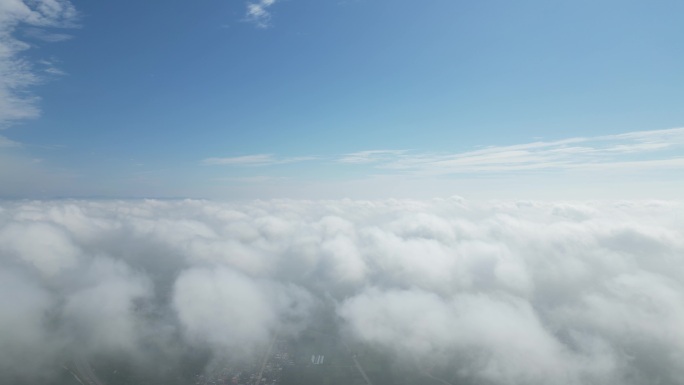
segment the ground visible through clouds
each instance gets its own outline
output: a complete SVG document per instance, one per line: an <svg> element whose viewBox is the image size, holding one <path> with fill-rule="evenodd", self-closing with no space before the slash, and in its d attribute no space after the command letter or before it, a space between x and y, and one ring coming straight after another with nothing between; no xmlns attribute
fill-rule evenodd
<svg viewBox="0 0 684 385"><path fill-rule="evenodd" d="M684 373L684 204L669 202L474 202L456 198L430 200L328 201L256 201L244 204L189 200L169 201L17 201L0 203L0 370L2 383L77 384L76 376L107 384L279 383L284 384L578 384L678 384Z"/></svg>

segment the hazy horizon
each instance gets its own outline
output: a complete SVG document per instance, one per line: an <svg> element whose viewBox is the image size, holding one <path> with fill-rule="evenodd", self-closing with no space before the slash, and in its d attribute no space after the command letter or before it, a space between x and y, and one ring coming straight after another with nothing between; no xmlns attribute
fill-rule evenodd
<svg viewBox="0 0 684 385"><path fill-rule="evenodd" d="M0 198L108 197L201 198L224 200L274 199L336 199L431 198L458 195L471 199L680 199L684 194L684 122L681 111L684 76L679 69L684 54L678 37L684 33L678 16L684 9L679 1L640 4L611 0L550 5L540 1L478 3L457 1L416 1L228 0L191 4L186 1L93 3L62 0L38 1L3 0L0 5Z"/></svg>

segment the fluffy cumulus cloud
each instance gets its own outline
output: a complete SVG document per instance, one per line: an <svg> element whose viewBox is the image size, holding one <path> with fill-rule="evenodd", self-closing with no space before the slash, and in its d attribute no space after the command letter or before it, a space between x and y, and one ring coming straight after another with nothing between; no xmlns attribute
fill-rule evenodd
<svg viewBox="0 0 684 385"><path fill-rule="evenodd" d="M222 349L237 350L248 350L254 346L264 346L272 336L283 330L291 331L301 328L300 322L305 319L312 297L303 289L266 280L255 280L228 268L219 267L215 269L199 268L191 269L182 273L177 280L173 296L173 307L177 312L180 323L189 337Z"/></svg>
<svg viewBox="0 0 684 385"><path fill-rule="evenodd" d="M34 381L56 375L62 365L83 356L125 355L161 368L193 353L243 360L256 358L274 337L295 339L324 317L349 349L373 348L395 364L393 370L410 370L428 382L476 384L678 384L684 373L684 204L673 202L474 202L453 198L419 201L397 200L367 201L259 201L248 203L221 203L205 201L74 201L4 202L0 207L0 377L5 381Z"/></svg>

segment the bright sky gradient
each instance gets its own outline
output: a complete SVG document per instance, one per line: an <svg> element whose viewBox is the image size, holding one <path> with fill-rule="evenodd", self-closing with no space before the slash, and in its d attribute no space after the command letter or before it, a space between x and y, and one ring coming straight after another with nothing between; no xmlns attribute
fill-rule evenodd
<svg viewBox="0 0 684 385"><path fill-rule="evenodd" d="M433 197L456 194L470 198L591 199L618 198L677 198L684 195L684 2L679 0L643 1L607 0L552 2L545 0L495 1L428 0L323 0L89 1L41 0L28 7L22 0L0 0L0 198L106 197L321 198Z"/></svg>

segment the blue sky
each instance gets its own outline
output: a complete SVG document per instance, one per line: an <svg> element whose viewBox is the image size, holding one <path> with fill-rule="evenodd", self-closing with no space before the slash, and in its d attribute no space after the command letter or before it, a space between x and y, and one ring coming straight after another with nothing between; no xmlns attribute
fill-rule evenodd
<svg viewBox="0 0 684 385"><path fill-rule="evenodd" d="M680 70L684 61L684 4L680 1L525 1L291 0L119 1L113 2L42 0L26 5L22 0L0 0L0 166L0 197L203 197L229 199L288 197L299 198L359 198L463 195L475 198L675 198L684 194L684 71Z"/></svg>

